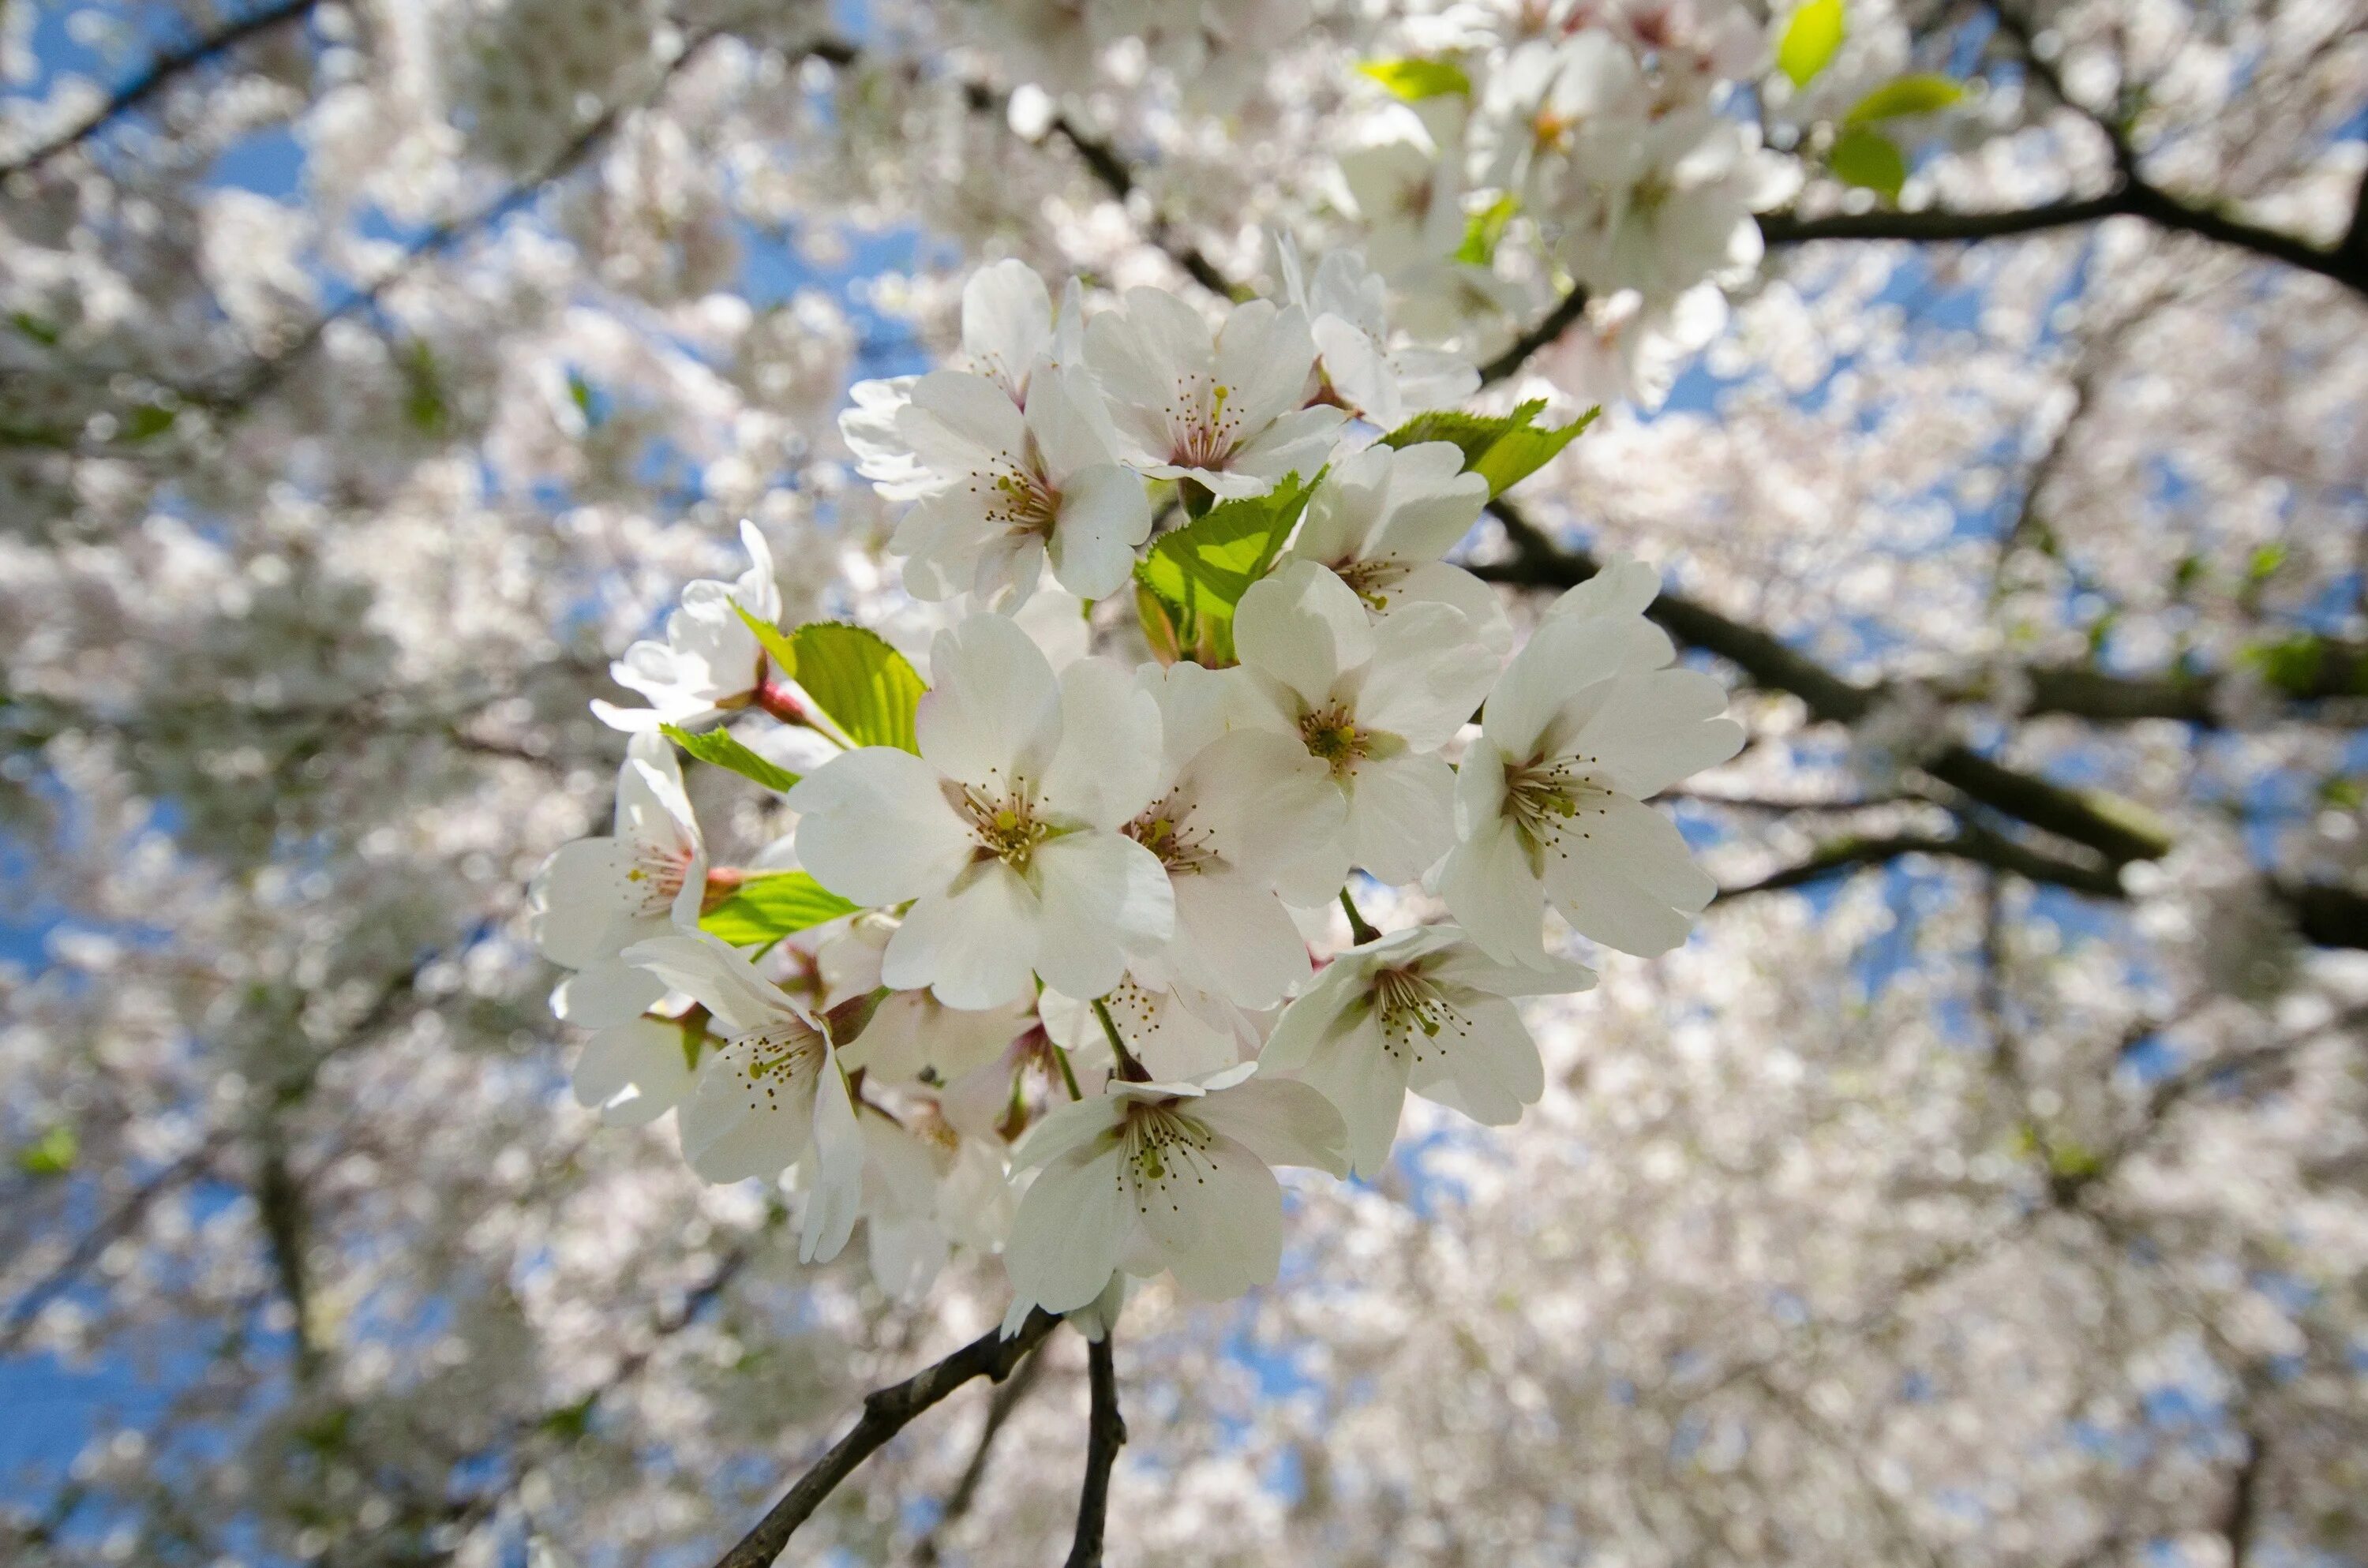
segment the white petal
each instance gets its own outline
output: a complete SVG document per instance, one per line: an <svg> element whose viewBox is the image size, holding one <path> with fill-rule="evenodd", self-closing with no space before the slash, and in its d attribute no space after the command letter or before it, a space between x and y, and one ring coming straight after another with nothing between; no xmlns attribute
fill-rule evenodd
<svg viewBox="0 0 2368 1568"><path fill-rule="evenodd" d="M695 1078L685 1055L682 1027L667 1021L637 1017L597 1033L585 1046L571 1078L574 1095L579 1104L599 1112L602 1122L616 1127L643 1126L674 1107L689 1090Z"/></svg>
<svg viewBox="0 0 2368 1568"><path fill-rule="evenodd" d="M1015 1171L1047 1165L1089 1144L1113 1128L1127 1108L1124 1099L1107 1096L1096 1096L1056 1107L1027 1131L1014 1148L1012 1158Z"/></svg>
<svg viewBox="0 0 2368 1568"><path fill-rule="evenodd" d="M1442 604L1460 612L1471 623L1473 638L1498 659L1512 652L1513 630L1495 589L1469 572L1442 562L1429 562L1412 568L1386 591L1384 609L1425 603Z"/></svg>
<svg viewBox="0 0 2368 1568"><path fill-rule="evenodd" d="M973 786L996 780L1008 789L1022 778L1036 780L1059 733L1059 691L1050 663L1041 649L1008 616L975 614L938 635L931 652L932 689L921 699L916 720L921 756L944 776Z"/></svg>
<svg viewBox="0 0 2368 1568"><path fill-rule="evenodd" d="M1041 800L1045 809L1061 818L1110 830L1122 825L1151 801L1162 767L1159 708L1155 699L1113 660L1086 657L1069 665L1059 676L1062 731L1041 783Z"/></svg>
<svg viewBox="0 0 2368 1568"><path fill-rule="evenodd" d="M999 860L975 862L943 891L924 894L908 911L882 957L882 981L895 990L928 987L940 1002L951 1007L985 1009L1019 1002L1032 994L1031 967L1040 919L1037 897L1016 873Z"/></svg>
<svg viewBox="0 0 2368 1568"><path fill-rule="evenodd" d="M1673 669L1622 676L1590 719L1568 743L1572 750L1599 756L1611 786L1640 800L1696 771L1728 760L1742 748L1744 731L1725 716L1726 693L1715 679L1699 671Z"/></svg>
<svg viewBox="0 0 2368 1568"><path fill-rule="evenodd" d="M1413 882L1445 854L1453 843L1452 811L1454 775L1446 763L1433 754L1407 752L1392 756L1368 759L1358 766L1349 801L1348 830L1353 861L1379 881L1393 883Z"/></svg>
<svg viewBox="0 0 2368 1568"><path fill-rule="evenodd" d="M556 1017L579 1027L598 1028L621 1024L647 1010L665 995L666 985L645 971L617 958L586 967L564 979L554 991L551 1003Z"/></svg>
<svg viewBox="0 0 2368 1568"><path fill-rule="evenodd" d="M1539 964L1546 958L1543 943L1543 889L1513 827L1500 817L1484 821L1449 853L1438 875L1438 891L1452 915L1481 949L1505 964Z"/></svg>
<svg viewBox="0 0 2368 1568"><path fill-rule="evenodd" d="M1212 1131L1202 1146L1188 1150L1172 1144L1162 1160L1163 1177L1151 1180L1140 1169L1130 1169L1137 1220L1178 1283L1189 1294L1207 1300L1226 1300L1275 1279L1281 1254L1281 1190L1271 1171L1245 1145Z"/></svg>
<svg viewBox="0 0 2368 1568"><path fill-rule="evenodd" d="M1372 1178L1386 1167L1403 1110L1409 1064L1406 1057L1383 1050L1377 1031L1369 1023L1329 1043L1292 1074L1293 1079L1322 1096L1344 1124L1349 1174Z"/></svg>
<svg viewBox="0 0 2368 1568"><path fill-rule="evenodd" d="M803 1007L758 973L746 957L709 932L661 936L634 945L625 952L626 960L650 971L667 985L689 994L711 1011L728 1031L736 1035L780 1027L784 1021L813 1028Z"/></svg>
<svg viewBox="0 0 2368 1568"><path fill-rule="evenodd" d="M1087 600L1108 597L1124 586L1133 567L1135 549L1148 537L1154 517L1143 481L1132 471L1110 462L1082 468L1065 479L1049 550L1054 578L1069 592Z"/></svg>
<svg viewBox="0 0 2368 1568"><path fill-rule="evenodd" d="M801 813L794 838L799 862L826 888L863 905L882 905L903 902L947 881L974 847L967 826L946 800L939 774L922 759L894 747L867 747L843 754L803 779L786 797L791 809Z"/></svg>
<svg viewBox="0 0 2368 1568"><path fill-rule="evenodd" d="M1027 440L1021 413L1005 392L986 378L956 370L936 370L921 377L913 388L911 403L898 417L897 430L933 472L948 480L1019 464Z"/></svg>
<svg viewBox="0 0 2368 1568"><path fill-rule="evenodd" d="M1309 845L1337 837L1345 824L1346 801L1331 779L1328 767L1295 738L1263 730L1243 730L1219 736L1192 758L1177 784L1178 798L1190 808L1190 826L1206 834L1220 855L1260 876L1271 875L1269 868L1296 856Z"/></svg>
<svg viewBox="0 0 2368 1568"><path fill-rule="evenodd" d="M1100 1294L1118 1267L1121 1247L1133 1221L1119 1169L1117 1150L1076 1148L1053 1162L1039 1175L1021 1199L1003 1256L1016 1296L1056 1312L1083 1306Z"/></svg>
<svg viewBox="0 0 2368 1568"><path fill-rule="evenodd" d="M1357 700L1359 724L1400 736L1417 751L1432 751L1445 743L1480 707L1498 672L1498 663L1464 614L1442 605L1424 603L1393 610L1374 623L1372 658Z"/></svg>
<svg viewBox="0 0 2368 1568"><path fill-rule="evenodd" d="M1508 1125L1518 1120L1524 1107L1536 1103L1544 1091L1543 1067L1536 1046L1513 1003L1500 997L1482 997L1461 1005L1469 1027L1459 1031L1442 1030L1435 1043L1428 1042L1411 1070L1408 1083L1416 1093L1456 1109L1486 1125Z"/></svg>
<svg viewBox="0 0 2368 1568"><path fill-rule="evenodd" d="M1261 1073L1221 1092L1212 1092L1191 1111L1203 1124L1247 1146L1266 1165L1305 1166L1345 1176L1348 1134L1340 1115L1329 1100L1306 1085Z"/></svg>
<svg viewBox="0 0 2368 1568"><path fill-rule="evenodd" d="M1372 965L1360 952L1341 955L1318 974L1310 988L1284 1007L1259 1056L1261 1073L1295 1073L1305 1065L1323 1046L1354 1025L1349 1009L1366 998L1372 981Z"/></svg>
<svg viewBox="0 0 2368 1568"><path fill-rule="evenodd" d="M1243 664L1285 685L1311 708L1327 702L1341 674L1365 665L1374 653L1374 636L1360 599L1328 569L1311 562L1299 562L1251 585L1239 603L1235 619L1235 644Z"/></svg>
<svg viewBox="0 0 2368 1568"><path fill-rule="evenodd" d="M865 1146L846 1084L836 1059L826 1049L811 1109L813 1143L802 1162L802 1174L808 1178L799 1254L801 1263L828 1262L844 1248L860 1210Z"/></svg>
<svg viewBox="0 0 2368 1568"><path fill-rule="evenodd" d="M1049 293L1042 278L1022 261L1008 259L978 268L965 285L962 297L963 349L984 372L1008 388L1015 387L1052 344L1053 310Z"/></svg>
<svg viewBox="0 0 2368 1568"><path fill-rule="evenodd" d="M1155 856L1135 842L1111 833L1087 831L1055 838L1036 850L1034 869L1041 892L1041 921L1032 955L1035 970L1052 988L1076 997L1099 996L1119 983L1133 953L1156 953L1174 931L1173 896L1167 874Z"/></svg>
<svg viewBox="0 0 2368 1568"><path fill-rule="evenodd" d="M1260 880L1245 871L1223 869L1173 878L1178 968L1197 987L1217 991L1240 1006L1256 1010L1272 1006L1311 973L1311 962L1304 939L1283 904Z"/></svg>
<svg viewBox="0 0 2368 1568"><path fill-rule="evenodd" d="M813 1131L814 1079L812 1061L802 1061L795 1072L782 1066L780 1053L755 1041L730 1041L701 1062L695 1087L677 1112L686 1159L695 1172L710 1182L725 1183L752 1177L775 1176L803 1155Z"/></svg>
<svg viewBox="0 0 2368 1568"><path fill-rule="evenodd" d="M1574 817L1563 824L1546 853L1544 881L1550 898L1579 933L1621 950L1649 958L1682 945L1691 930L1691 919L1715 895L1715 882L1693 862L1678 828L1648 806L1618 796L1583 799Z"/></svg>
<svg viewBox="0 0 2368 1568"><path fill-rule="evenodd" d="M1547 608L1545 618L1642 615L1660 593L1660 575L1655 568L1622 555L1608 560L1594 576L1566 591Z"/></svg>

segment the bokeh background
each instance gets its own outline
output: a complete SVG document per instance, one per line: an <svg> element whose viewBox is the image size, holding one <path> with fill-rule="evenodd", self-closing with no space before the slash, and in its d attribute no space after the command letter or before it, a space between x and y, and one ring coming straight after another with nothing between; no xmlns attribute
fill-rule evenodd
<svg viewBox="0 0 2368 1568"><path fill-rule="evenodd" d="M857 1400L1002 1315L1000 1267L957 1262L916 1301L884 1298L860 1261L799 1269L778 1190L702 1186L660 1124L620 1131L574 1103L523 891L545 854L603 822L621 744L586 707L689 577L734 575L742 516L772 541L790 618L860 618L918 652L944 611L906 600L835 422L851 382L940 363L968 270L1008 255L1090 289L1277 287L1276 243L1363 247L1391 279L1392 319L1488 367L1479 404L1606 413L1465 547L1519 619L1615 550L1664 570L1663 623L1733 689L1751 745L1668 804L1728 892L1668 958L1604 957L1599 991L1535 1006L1548 1097L1501 1132L1422 1105L1385 1180L1294 1185L1281 1283L1224 1308L1144 1292L1120 1340L1127 1419L1110 1548L1115 1562L2343 1564L2368 1559L2368 12L2343 0L1828 1L1554 0L1437 6L1371 0L889 0L826 8L797 0L0 0L0 1559L11 1564L704 1564L837 1429ZM1516 51L1587 35L1717 81L1703 101L1766 149L1728 251L1686 275L1581 288L1551 208L1494 209L1485 188L1493 97ZM1064 1335L998 1397L974 1387L871 1461L799 1539L797 1562L1044 1562L1064 1549L1084 1442L1084 1358ZM790 826L776 799L700 768L695 794L724 858L754 855ZM1436 93L1403 63L1446 59L1478 85Z"/></svg>

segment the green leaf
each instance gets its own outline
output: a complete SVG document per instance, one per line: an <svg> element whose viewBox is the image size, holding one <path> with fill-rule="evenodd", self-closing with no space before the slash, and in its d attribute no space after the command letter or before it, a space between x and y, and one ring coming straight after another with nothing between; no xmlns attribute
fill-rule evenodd
<svg viewBox="0 0 2368 1568"><path fill-rule="evenodd" d="M15 1160L20 1172L32 1176L55 1176L68 1174L75 1165L79 1153L78 1139L73 1129L63 1123L51 1127L36 1141L18 1151Z"/></svg>
<svg viewBox="0 0 2368 1568"><path fill-rule="evenodd" d="M767 943L855 912L860 906L823 888L812 876L801 870L751 876L714 908L701 915L700 928L734 946Z"/></svg>
<svg viewBox="0 0 2368 1568"><path fill-rule="evenodd" d="M1472 85L1464 71L1451 62L1412 58L1364 62L1357 67L1359 73L1374 81L1401 101L1414 102L1442 96L1471 94Z"/></svg>
<svg viewBox="0 0 2368 1568"><path fill-rule="evenodd" d="M57 328L22 310L12 313L9 319L16 330L25 336L46 347L54 347L63 335Z"/></svg>
<svg viewBox="0 0 2368 1568"><path fill-rule="evenodd" d="M2285 563L2288 552L2286 547L2280 543L2270 543L2259 547L2252 552L2248 564L2248 577L2254 583L2265 582Z"/></svg>
<svg viewBox="0 0 2368 1568"><path fill-rule="evenodd" d="M140 442L153 438L171 428L176 419L176 410L154 403L136 406L124 415L120 431L121 438L127 442Z"/></svg>
<svg viewBox="0 0 2368 1568"><path fill-rule="evenodd" d="M1887 135L1861 127L1845 130L1834 145L1828 160L1833 174L1847 184L1874 190L1888 198L1896 198L1907 175L1905 157Z"/></svg>
<svg viewBox="0 0 2368 1568"><path fill-rule="evenodd" d="M1558 426L1539 426L1535 418L1546 406L1544 400L1531 400L1503 416L1478 415L1453 411L1438 411L1422 415L1383 437L1385 443L1397 449L1429 441L1450 441L1464 452L1464 471L1481 473L1488 482L1493 499L1547 463L1592 423L1601 410L1593 407L1569 424Z"/></svg>
<svg viewBox="0 0 2368 1568"><path fill-rule="evenodd" d="M1805 0L1793 13L1777 48L1777 66L1796 88L1805 87L1833 59L1846 33L1846 0Z"/></svg>
<svg viewBox="0 0 2368 1568"><path fill-rule="evenodd" d="M1136 570L1138 584L1177 612L1167 628L1145 625L1156 644L1161 634L1183 652L1217 663L1232 659L1231 621L1235 608L1250 585L1267 574L1304 510L1319 474L1303 484L1295 472L1285 477L1267 494L1219 502L1195 521L1159 539Z"/></svg>
<svg viewBox="0 0 2368 1568"><path fill-rule="evenodd" d="M572 367L567 372L567 386L571 399L588 427L597 427L601 422L596 412L594 390L589 382Z"/></svg>
<svg viewBox="0 0 2368 1568"><path fill-rule="evenodd" d="M1890 119L1933 113L1953 107L1966 97L1964 85L1949 77L1930 74L1910 74L1878 86L1861 98L1844 116L1844 125L1860 125Z"/></svg>
<svg viewBox="0 0 2368 1568"><path fill-rule="evenodd" d="M905 657L877 633L842 622L814 622L800 627L789 641L795 663L784 670L857 746L886 745L918 754L914 715L928 688Z"/></svg>
<svg viewBox="0 0 2368 1568"><path fill-rule="evenodd" d="M424 339L413 339L400 361L405 386L404 411L406 418L417 429L428 435L442 434L447 423L448 412L433 350Z"/></svg>
<svg viewBox="0 0 2368 1568"><path fill-rule="evenodd" d="M1469 215L1463 242L1451 259L1458 262L1485 267L1492 264L1494 253L1511 218L1518 213L1520 204L1518 195L1507 193L1480 211Z"/></svg>
<svg viewBox="0 0 2368 1568"><path fill-rule="evenodd" d="M738 773L769 790L785 792L799 783L799 776L782 768L755 753L722 728L694 734L671 724L662 726L663 733L678 746L699 760Z"/></svg>
<svg viewBox="0 0 2368 1568"><path fill-rule="evenodd" d="M793 678L797 659L794 643L791 636L770 622L755 617L735 601L731 601L734 610L759 642L760 645L784 676Z"/></svg>

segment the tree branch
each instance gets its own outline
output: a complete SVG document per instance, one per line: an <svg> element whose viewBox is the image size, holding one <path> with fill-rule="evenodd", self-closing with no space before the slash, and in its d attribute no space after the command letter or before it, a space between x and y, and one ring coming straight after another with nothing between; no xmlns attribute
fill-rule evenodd
<svg viewBox="0 0 2368 1568"><path fill-rule="evenodd" d="M1585 286L1575 285L1544 317L1514 341L1505 351L1481 368L1481 381L1484 387L1502 381L1520 370L1532 354L1556 341L1583 313L1590 299Z"/></svg>
<svg viewBox="0 0 2368 1568"><path fill-rule="evenodd" d="M1064 1568L1099 1568L1102 1560L1110 1477L1120 1448L1126 1442L1126 1430L1119 1410L1110 1328L1106 1327L1101 1337L1089 1343L1090 1409L1087 1464L1082 1483L1076 1534Z"/></svg>
<svg viewBox="0 0 2368 1568"><path fill-rule="evenodd" d="M284 0L279 4L256 12L180 50L156 57L144 73L117 90L104 106L75 126L0 168L0 182L20 173L32 173L141 106L183 76L256 37L308 16L319 0Z"/></svg>
<svg viewBox="0 0 2368 1568"><path fill-rule="evenodd" d="M2035 882L2062 887L2094 897L2117 900L2125 896L2115 873L2107 868L2059 859L1969 824L1952 835L1908 833L1838 838L1818 847L1807 858L1751 883L1720 890L1713 903L1814 883L1853 869L1885 864L1907 855L1920 853L1964 860L2009 872Z"/></svg>
<svg viewBox="0 0 2368 1568"><path fill-rule="evenodd" d="M1000 1383L1062 1321L1039 1310L1032 1312L1017 1333L1008 1339L994 1329L907 1380L867 1395L857 1425L803 1475L750 1532L718 1560L715 1568L770 1568L796 1529L860 1464L910 1423L963 1384L982 1375Z"/></svg>

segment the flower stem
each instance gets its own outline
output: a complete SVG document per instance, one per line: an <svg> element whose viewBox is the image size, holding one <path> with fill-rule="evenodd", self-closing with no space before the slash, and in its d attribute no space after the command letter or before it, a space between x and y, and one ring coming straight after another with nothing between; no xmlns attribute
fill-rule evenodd
<svg viewBox="0 0 2368 1568"><path fill-rule="evenodd" d="M1065 1051L1057 1045L1051 1045L1051 1051L1070 1097L1074 1101L1082 1099L1082 1093Z"/></svg>
<svg viewBox="0 0 2368 1568"><path fill-rule="evenodd" d="M1362 946L1378 940L1383 934L1364 918L1354 903L1348 887L1344 885L1340 891L1339 901L1348 918L1355 945Z"/></svg>
<svg viewBox="0 0 2368 1568"><path fill-rule="evenodd" d="M1121 1076L1131 1082L1150 1082L1152 1076L1143 1065L1127 1049L1103 999L1097 998L1092 1001L1091 1006L1104 1030L1119 1064Z"/></svg>

